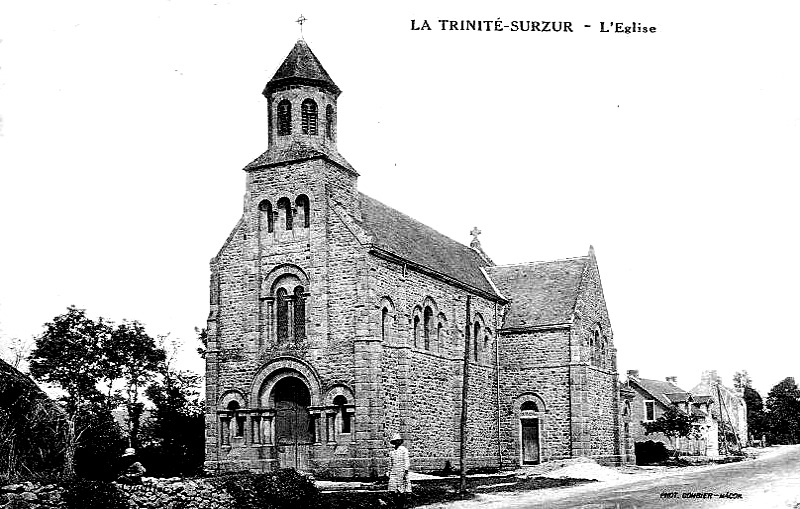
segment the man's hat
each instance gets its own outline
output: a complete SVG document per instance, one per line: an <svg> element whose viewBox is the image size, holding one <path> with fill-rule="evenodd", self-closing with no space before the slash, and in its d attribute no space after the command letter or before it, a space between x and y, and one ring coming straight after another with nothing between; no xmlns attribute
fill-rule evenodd
<svg viewBox="0 0 800 509"><path fill-rule="evenodd" d="M397 441L402 442L403 440L399 433L394 433L396 434L393 434L389 441L390 443L397 442Z"/></svg>
<svg viewBox="0 0 800 509"><path fill-rule="evenodd" d="M126 448L124 452L122 456L122 457L131 456L136 454L136 452L134 448Z"/></svg>

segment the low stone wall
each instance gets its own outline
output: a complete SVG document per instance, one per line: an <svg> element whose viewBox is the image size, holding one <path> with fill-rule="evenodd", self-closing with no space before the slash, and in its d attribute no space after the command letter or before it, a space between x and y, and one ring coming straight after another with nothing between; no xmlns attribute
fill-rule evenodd
<svg viewBox="0 0 800 509"><path fill-rule="evenodd" d="M130 509L155 509L159 508L180 509L231 509L235 507L232 497L220 487L205 479L184 480L180 478L161 479L151 478L143 478L143 484L134 486L118 485L127 497ZM0 509L63 509L65 505L62 500L63 487L55 484L41 484L30 482L24 482L0 487Z"/></svg>

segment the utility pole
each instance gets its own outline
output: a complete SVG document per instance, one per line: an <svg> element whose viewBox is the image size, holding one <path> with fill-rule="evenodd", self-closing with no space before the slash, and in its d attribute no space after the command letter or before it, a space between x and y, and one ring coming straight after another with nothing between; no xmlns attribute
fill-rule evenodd
<svg viewBox="0 0 800 509"><path fill-rule="evenodd" d="M466 305L465 336L463 372L461 417L460 426L460 492L465 493L467 488L466 479L466 463L465 459L466 449L466 430L468 403L467 404L468 391L469 369L470 340L471 318L471 296L467 295Z"/></svg>
<svg viewBox="0 0 800 509"><path fill-rule="evenodd" d="M728 422L734 435L739 452L741 452L742 447L740 442L739 437L738 429L733 426L732 420L728 411L727 407L722 399L719 387L719 384L717 384L717 391L721 406L724 410L728 420ZM726 441L726 451L727 449L727 439ZM720 411L720 415L722 415L722 411Z"/></svg>

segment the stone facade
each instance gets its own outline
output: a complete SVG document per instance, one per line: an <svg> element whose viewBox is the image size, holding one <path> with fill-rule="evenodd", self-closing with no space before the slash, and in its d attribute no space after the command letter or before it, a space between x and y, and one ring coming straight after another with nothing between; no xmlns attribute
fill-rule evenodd
<svg viewBox="0 0 800 509"><path fill-rule="evenodd" d="M356 191L357 173L336 150L336 100L340 92L303 40L299 41L264 91L270 105L268 150L244 169L247 173L243 215L211 264L211 311L208 319L206 465L209 471L273 469L286 466L338 475L380 475L385 470L387 439L394 431L403 434L416 471L458 466L463 388L467 379L467 467L504 467L583 455L611 464L628 459L620 407L615 348L594 253L573 259L496 267L482 250L476 236L469 248Z"/></svg>

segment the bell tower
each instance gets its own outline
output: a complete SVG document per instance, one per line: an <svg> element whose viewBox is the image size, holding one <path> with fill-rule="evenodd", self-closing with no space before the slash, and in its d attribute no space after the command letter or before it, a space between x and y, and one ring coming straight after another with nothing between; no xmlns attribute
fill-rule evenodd
<svg viewBox="0 0 800 509"><path fill-rule="evenodd" d="M299 39L275 74L265 87L263 94L269 102L269 148L278 150L301 146L319 150L336 152L336 135L337 98L341 92L303 39Z"/></svg>

